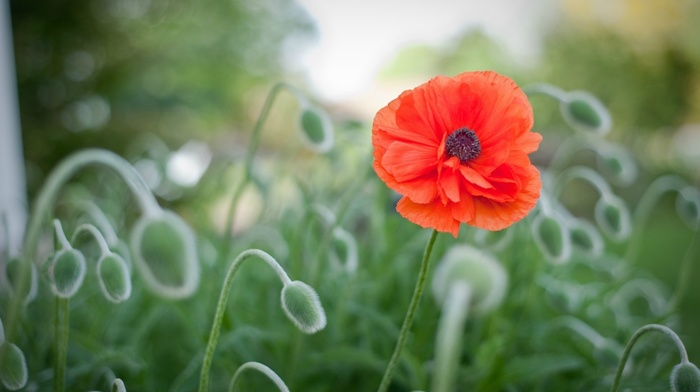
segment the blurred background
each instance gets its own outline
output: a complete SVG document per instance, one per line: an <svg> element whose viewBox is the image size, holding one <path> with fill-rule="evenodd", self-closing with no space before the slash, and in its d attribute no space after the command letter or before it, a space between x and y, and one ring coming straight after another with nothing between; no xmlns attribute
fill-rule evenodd
<svg viewBox="0 0 700 392"><path fill-rule="evenodd" d="M512 77L522 85L541 80L569 89L588 89L609 106L615 123L612 138L630 138L646 157L644 164L671 166L698 181L700 135L695 124L700 122L699 32L700 4L691 0L538 1L502 0L490 2L412 1L351 2L309 0L209 1L192 4L169 0L46 0L36 4L10 0L13 38L25 156L30 165L29 188L34 189L47 169L68 152L87 146L103 146L124 154L137 137L146 133L158 136L172 149L191 139L220 142L217 148L234 149L237 136L244 138L271 83L282 80L296 84L343 118L369 123L375 111L405 89L438 74L452 75L466 70L493 69ZM559 125L551 107L535 99L538 128L544 132Z"/></svg>
<svg viewBox="0 0 700 392"><path fill-rule="evenodd" d="M464 71L492 69L511 77L520 85L546 81L567 90L587 90L600 98L613 115L613 129L607 138L632 148L644 173L639 187L619 191L633 202L652 177L673 172L700 186L700 2L693 0L562 0L432 1L206 0L191 2L172 0L9 0L27 185L30 201L52 167L70 152L91 146L110 149L134 162L165 203L176 207L192 200L190 190L214 161L241 158L266 95L274 82L285 81L298 87L331 113L340 141L349 141L369 149L371 121L375 112L398 94L438 74L453 75ZM647 228L643 265L671 285L677 272L666 264L681 258L691 235L673 216L672 198L668 198L654 224ZM262 154L282 154L303 164L306 155L291 153L298 146L289 117L297 103L281 97L262 138ZM555 101L533 97L537 130L546 137L536 159L537 165L546 165L555 147L573 132L563 124ZM683 304L685 321L700 328L700 291L694 290ZM685 337L696 353L700 353L700 334ZM214 195L197 199L202 205L214 201ZM693 273L700 277L698 262Z"/></svg>

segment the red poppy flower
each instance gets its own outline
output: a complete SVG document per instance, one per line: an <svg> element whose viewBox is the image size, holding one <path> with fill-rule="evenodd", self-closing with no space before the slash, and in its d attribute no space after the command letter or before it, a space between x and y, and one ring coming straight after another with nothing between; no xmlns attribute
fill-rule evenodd
<svg viewBox="0 0 700 392"><path fill-rule="evenodd" d="M379 177L392 189L403 195L397 206L397 211L407 219L421 226L452 233L456 238L461 222L487 230L500 230L524 218L536 204L541 188L540 172L531 164L528 154L536 150L541 140L541 135L530 131L533 124L532 108L526 96L511 79L493 72L465 72L453 78L438 76L412 90L405 91L375 115L372 130L372 142L374 149L374 168Z"/></svg>

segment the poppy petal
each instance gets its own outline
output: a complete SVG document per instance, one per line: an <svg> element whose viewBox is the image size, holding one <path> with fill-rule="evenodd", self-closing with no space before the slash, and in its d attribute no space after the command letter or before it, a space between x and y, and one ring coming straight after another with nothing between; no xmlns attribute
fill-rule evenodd
<svg viewBox="0 0 700 392"><path fill-rule="evenodd" d="M454 219L451 212L451 207L438 204L419 204L412 201L404 196L398 203L396 208L400 215L412 222L426 228L433 228L438 231L445 232L449 232L456 238L458 234L460 222Z"/></svg>

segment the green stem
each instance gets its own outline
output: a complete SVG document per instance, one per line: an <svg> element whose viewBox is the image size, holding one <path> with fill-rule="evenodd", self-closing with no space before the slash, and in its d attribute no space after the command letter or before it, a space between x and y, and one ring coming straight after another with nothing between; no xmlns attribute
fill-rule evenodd
<svg viewBox="0 0 700 392"><path fill-rule="evenodd" d="M432 380L431 392L447 392L453 389L454 381L459 365L459 359L462 347L461 341L464 326L467 320L472 296L472 290L469 284L463 279L453 283L444 302L436 339L435 370Z"/></svg>
<svg viewBox="0 0 700 392"><path fill-rule="evenodd" d="M239 367L233 376L229 388L229 392L233 392L235 389L235 385L238 378L241 373L247 369L256 370L263 374L274 383L281 392L289 392L289 389L280 377L271 369L265 365L261 363L255 362L247 362Z"/></svg>
<svg viewBox="0 0 700 392"><path fill-rule="evenodd" d="M633 231L625 253L624 260L630 264L634 264L640 250L643 231L642 229L654 211L654 207L665 193L672 191L679 192L687 183L680 177L673 175L665 175L654 180L646 189L638 202L632 218L634 225L637 229Z"/></svg>
<svg viewBox="0 0 700 392"><path fill-rule="evenodd" d="M563 102L566 98L567 93L563 90L553 85L545 83L534 83L523 88L524 93L529 96L540 94L548 96L554 99L559 102Z"/></svg>
<svg viewBox="0 0 700 392"><path fill-rule="evenodd" d="M213 323L203 361L198 392L203 392L208 391L209 375L214 352L217 344L220 333L221 326L233 280L238 269L245 260L253 256L260 258L273 268L284 285L291 283L290 279L286 273L275 259L264 251L257 249L250 249L241 253L231 264L226 275L220 294L216 309Z"/></svg>
<svg viewBox="0 0 700 392"><path fill-rule="evenodd" d="M260 114L254 126L244 162L244 176L232 195L231 201L227 215L227 219L225 224L223 242L221 249L220 257L223 259L227 258L230 250L230 240L231 240L236 209L240 198L247 185L252 177L252 166L254 158L261 140L262 129L270 113L273 104L277 96L281 90L286 89L290 91L296 96L299 96L296 90L286 83L280 82L273 87L267 97Z"/></svg>
<svg viewBox="0 0 700 392"><path fill-rule="evenodd" d="M431 254L438 232L437 230L433 230L424 252L414 292L402 325L397 343L391 358L386 369L377 392L385 392L388 388L392 378L394 370L397 364L412 323L418 304L421 298L427 274Z"/></svg>
<svg viewBox="0 0 700 392"><path fill-rule="evenodd" d="M655 331L663 333L672 339L679 351L681 363L688 363L688 357L687 352L682 342L676 333L671 329L665 326L657 324L648 324L638 329L631 337L625 348L617 369L610 392L616 392L618 389L619 383L628 358L635 343L644 333L651 331Z"/></svg>
<svg viewBox="0 0 700 392"><path fill-rule="evenodd" d="M668 307L669 312L676 310L687 290L692 274L693 260L693 256L700 240L700 229L696 229L694 232L687 249L681 262L673 295Z"/></svg>
<svg viewBox="0 0 700 392"><path fill-rule="evenodd" d="M313 287L317 286L322 264L321 259L327 255L330 246L334 237L334 230L339 227L347 211L354 200L357 193L366 182L367 178L372 171L372 165L368 164L365 171L347 191L342 197L337 206L335 216L335 221L326 229L321 242L318 247L310 269L309 285Z"/></svg>
<svg viewBox="0 0 700 392"><path fill-rule="evenodd" d="M67 349L69 330L69 305L70 299L66 298L61 298L57 296L55 306L55 335L54 342L55 364L54 392L63 392L65 389L65 375L67 355Z"/></svg>

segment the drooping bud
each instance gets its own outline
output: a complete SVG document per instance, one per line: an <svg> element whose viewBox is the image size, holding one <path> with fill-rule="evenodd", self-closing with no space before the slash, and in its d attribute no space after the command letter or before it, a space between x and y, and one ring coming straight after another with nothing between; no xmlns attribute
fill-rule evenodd
<svg viewBox="0 0 700 392"><path fill-rule="evenodd" d="M507 275L502 265L490 255L475 248L465 245L459 245L451 248L445 255L435 270L432 283L432 289L434 297L437 303L442 306L453 283L464 280L470 287L472 297L471 302L474 311L478 313L484 313L498 306L504 298L507 286Z"/></svg>
<svg viewBox="0 0 700 392"><path fill-rule="evenodd" d="M532 226L534 240L546 258L550 261L557 264L566 262L570 259L571 249L571 242L570 235L567 229L557 216L542 213L534 219Z"/></svg>
<svg viewBox="0 0 700 392"><path fill-rule="evenodd" d="M283 287L281 294L281 301L283 310L289 319L303 332L308 334L312 334L323 329L326 324L326 316L318 295L314 289L308 285L300 281L292 281Z"/></svg>
<svg viewBox="0 0 700 392"><path fill-rule="evenodd" d="M621 147L612 144L608 144L597 148L598 152L597 161L599 170L602 172L615 183L621 186L627 186L633 183L637 176L637 166L633 158L627 150Z"/></svg>
<svg viewBox="0 0 700 392"><path fill-rule="evenodd" d="M358 265L358 248L356 239L350 232L338 227L333 230L333 235L338 245L342 245L344 256L344 261L340 262L346 272L353 274L356 272ZM334 253L335 258L337 257Z"/></svg>
<svg viewBox="0 0 700 392"><path fill-rule="evenodd" d="M622 241L628 238L631 232L631 219L629 210L623 200L612 194L606 194L601 197L596 204L594 213L597 222L603 232L612 239L616 241Z"/></svg>
<svg viewBox="0 0 700 392"><path fill-rule="evenodd" d="M588 256L596 257L601 255L604 248L604 242L597 229L590 222L577 218L573 218L569 224L569 232L572 246Z"/></svg>
<svg viewBox="0 0 700 392"><path fill-rule="evenodd" d="M108 253L99 259L97 265L97 274L99 283L105 297L110 301L116 303L122 302L129 298L131 293L132 287L130 275L127 265L121 256L115 253Z"/></svg>
<svg viewBox="0 0 700 392"><path fill-rule="evenodd" d="M603 135L609 132L612 124L611 116L603 104L594 96L587 92L581 91L574 91L566 94L561 101L560 108L563 118L574 128L584 131Z"/></svg>
<svg viewBox="0 0 700 392"><path fill-rule="evenodd" d="M56 253L52 260L48 271L50 276L52 290L55 295L62 298L70 298L76 293L81 286L86 274L86 262L84 256L80 251L73 249L62 249Z"/></svg>
<svg viewBox="0 0 700 392"><path fill-rule="evenodd" d="M22 389L27 383L28 374L25 357L21 349L15 345L6 341L2 341L0 344L0 379L5 388L12 391Z"/></svg>
<svg viewBox="0 0 700 392"><path fill-rule="evenodd" d="M332 124L326 113L318 107L308 104L302 108L300 115L300 126L304 136L305 140L311 149L319 153L323 153L327 152L333 147L334 141L334 136Z"/></svg>
<svg viewBox="0 0 700 392"><path fill-rule="evenodd" d="M36 266L32 263L24 262L18 258L11 258L5 263L0 263L0 284L2 284L0 291L7 289L12 296L19 296L20 298L24 298L24 303L26 304L33 300L36 296L38 291L38 276ZM19 282L23 273L29 274L29 283L23 285L23 292L19 293L17 291ZM25 268L29 269L31 271L25 272L21 271Z"/></svg>
<svg viewBox="0 0 700 392"><path fill-rule="evenodd" d="M697 366L690 362L682 362L674 367L671 373L670 382L671 392L700 392L700 371Z"/></svg>
<svg viewBox="0 0 700 392"><path fill-rule="evenodd" d="M188 297L194 293L199 283L199 266L194 235L191 230L181 218L172 212L164 211L157 215L146 215L140 218L135 224L131 234L131 245L134 263L146 284L155 292L165 297L176 299Z"/></svg>

